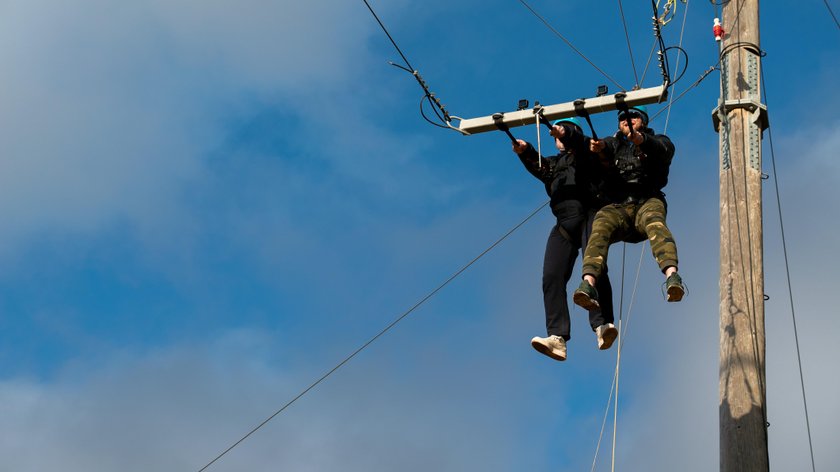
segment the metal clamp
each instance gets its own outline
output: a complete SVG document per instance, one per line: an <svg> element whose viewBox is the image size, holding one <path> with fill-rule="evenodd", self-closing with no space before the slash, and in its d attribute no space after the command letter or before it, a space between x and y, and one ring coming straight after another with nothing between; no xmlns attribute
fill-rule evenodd
<svg viewBox="0 0 840 472"><path fill-rule="evenodd" d="M759 127L762 132L769 127L769 117L767 109L765 105L756 101L748 99L734 99L732 100L726 100L722 105L715 108L712 112L713 127L716 132L720 132L720 125L722 120L722 116L725 117L731 111L737 109L745 109L752 114L752 121Z"/></svg>

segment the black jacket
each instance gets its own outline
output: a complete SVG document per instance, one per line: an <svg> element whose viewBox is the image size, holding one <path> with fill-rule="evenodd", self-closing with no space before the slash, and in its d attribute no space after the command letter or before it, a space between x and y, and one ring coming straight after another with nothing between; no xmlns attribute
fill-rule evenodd
<svg viewBox="0 0 840 472"><path fill-rule="evenodd" d="M592 208L596 210L608 202L601 197L601 184L598 157L589 151L589 139L579 132L575 126L563 124L566 134L562 140L565 150L555 156L541 158L531 144L519 157L528 172L544 183L546 191L551 200L551 207L554 214L559 217L571 207L578 207L577 211Z"/></svg>
<svg viewBox="0 0 840 472"><path fill-rule="evenodd" d="M639 146L635 145L620 132L613 136L604 139L605 147L601 154L601 158L604 165L604 189L609 200L614 203L620 203L629 199L641 200L653 197L664 199L663 188L667 185L670 164L674 156L675 148L670 139L664 135L656 135L652 129L646 128L641 131L645 139Z"/></svg>

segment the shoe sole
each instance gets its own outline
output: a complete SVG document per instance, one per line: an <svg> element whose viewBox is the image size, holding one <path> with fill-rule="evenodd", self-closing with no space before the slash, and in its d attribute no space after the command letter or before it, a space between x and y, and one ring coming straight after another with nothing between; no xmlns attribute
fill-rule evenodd
<svg viewBox="0 0 840 472"><path fill-rule="evenodd" d="M566 355L564 354L562 355L556 351L540 343L531 341L531 344L534 349L543 354L556 360L561 361L566 361Z"/></svg>
<svg viewBox="0 0 840 472"><path fill-rule="evenodd" d="M576 291L573 295L573 302L577 305L587 310L591 310L600 308L598 301L592 298L584 292L580 291Z"/></svg>
<svg viewBox="0 0 840 472"><path fill-rule="evenodd" d="M612 346L618 335L618 329L614 328L609 328L605 330L600 339L604 341L599 346L599 350L607 350Z"/></svg>
<svg viewBox="0 0 840 472"><path fill-rule="evenodd" d="M676 286L672 286L667 289L667 302L677 302L681 301L685 293L682 287Z"/></svg>

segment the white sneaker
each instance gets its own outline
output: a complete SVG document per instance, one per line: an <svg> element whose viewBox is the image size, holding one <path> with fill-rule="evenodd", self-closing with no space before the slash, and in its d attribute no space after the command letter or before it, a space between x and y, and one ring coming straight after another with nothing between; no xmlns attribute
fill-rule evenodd
<svg viewBox="0 0 840 472"><path fill-rule="evenodd" d="M606 350L611 347L618 335L618 331L615 327L613 323L607 323L597 327L595 331L598 341L598 348L601 350Z"/></svg>
<svg viewBox="0 0 840 472"><path fill-rule="evenodd" d="M531 345L539 352L559 361L565 361L567 351L565 339L559 336L552 335L545 338L539 337L534 337L531 341Z"/></svg>

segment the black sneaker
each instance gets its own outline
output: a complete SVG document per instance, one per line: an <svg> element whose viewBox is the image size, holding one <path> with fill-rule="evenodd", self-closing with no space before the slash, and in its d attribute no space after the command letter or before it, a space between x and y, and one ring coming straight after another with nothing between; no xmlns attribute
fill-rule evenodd
<svg viewBox="0 0 840 472"><path fill-rule="evenodd" d="M674 272L666 280L665 284L667 295L667 302L679 302L684 296L686 289L678 273Z"/></svg>
<svg viewBox="0 0 840 472"><path fill-rule="evenodd" d="M574 303L582 307L587 310L591 310L599 308L598 295L597 290L584 279L574 293L573 298Z"/></svg>

